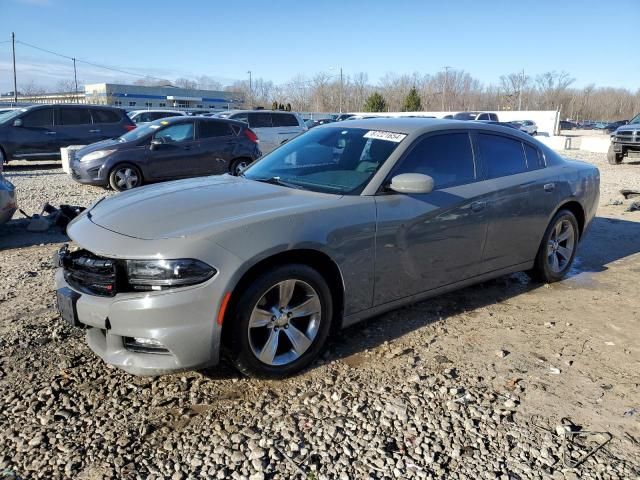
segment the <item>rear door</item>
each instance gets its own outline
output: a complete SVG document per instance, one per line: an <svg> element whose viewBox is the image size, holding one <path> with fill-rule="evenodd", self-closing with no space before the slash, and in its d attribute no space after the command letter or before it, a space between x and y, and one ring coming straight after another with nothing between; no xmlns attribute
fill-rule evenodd
<svg viewBox="0 0 640 480"><path fill-rule="evenodd" d="M108 109L98 108L91 108L90 111L92 116L93 126L89 133L93 134L97 141L118 137L127 132L122 125L122 116L116 111Z"/></svg>
<svg viewBox="0 0 640 480"><path fill-rule="evenodd" d="M98 128L94 128L89 108L85 107L71 107L62 106L56 107L57 115L55 130L57 133L56 137L58 148L65 147L71 145L88 145L102 139L99 135Z"/></svg>
<svg viewBox="0 0 640 480"><path fill-rule="evenodd" d="M57 134L54 127L54 109L50 107L30 110L19 118L22 122L22 125L18 127L10 126L11 132L8 139L12 142L13 157L18 158L49 158L58 156L60 153L56 138Z"/></svg>
<svg viewBox="0 0 640 480"><path fill-rule="evenodd" d="M238 141L237 137L228 122L223 120L209 119L201 119L197 121L197 137L198 137L202 154L199 166L202 175L220 174L228 172L230 163L233 158L234 149Z"/></svg>
<svg viewBox="0 0 640 480"><path fill-rule="evenodd" d="M479 271L487 228L486 203L487 186L477 185L478 170L474 158L469 132L456 130L451 132L428 135L419 139L389 175L389 179L401 173L422 173L434 178L434 190L427 194L405 194L386 192L376 196L377 224L374 303L378 305L437 288L477 275Z"/></svg>
<svg viewBox="0 0 640 480"><path fill-rule="evenodd" d="M487 202L489 219L486 244L483 255L483 271L487 272L494 271L528 262L534 259L549 218L556 204L554 183L549 181L542 154L534 145L509 136L487 132L477 133L474 137L477 151L481 160L483 180L481 183L491 185L492 193Z"/></svg>
<svg viewBox="0 0 640 480"><path fill-rule="evenodd" d="M270 112L249 112L248 117L248 122L250 127L256 134L260 142L260 148L263 154L271 151L277 147L280 143L272 123L272 116Z"/></svg>
<svg viewBox="0 0 640 480"><path fill-rule="evenodd" d="M162 179L188 177L200 175L202 171L200 160L202 153L198 142L195 138L195 129L194 120L171 124L159 129L152 138L163 142L158 145L154 145L148 156L148 170L153 179Z"/></svg>
<svg viewBox="0 0 640 480"><path fill-rule="evenodd" d="M303 129L300 125L297 117L293 113L277 112L272 112L272 122L274 130L274 134L278 144L279 145L293 138L303 132Z"/></svg>

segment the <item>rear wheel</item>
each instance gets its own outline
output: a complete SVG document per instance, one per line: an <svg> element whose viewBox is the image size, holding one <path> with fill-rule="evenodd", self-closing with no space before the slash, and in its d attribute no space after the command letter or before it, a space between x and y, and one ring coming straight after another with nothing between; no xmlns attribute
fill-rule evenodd
<svg viewBox="0 0 640 480"><path fill-rule="evenodd" d="M230 175L238 176L246 168L250 165L251 161L246 158L239 158L234 160L230 163L229 170Z"/></svg>
<svg viewBox="0 0 640 480"><path fill-rule="evenodd" d="M615 152L613 148L613 145L610 145L610 146L607 153L607 157L608 163L613 164L611 165L619 164L622 162L623 158L623 154Z"/></svg>
<svg viewBox="0 0 640 480"><path fill-rule="evenodd" d="M550 223L544 235L535 261L534 268L529 272L534 279L548 283L559 281L567 274L571 267L574 260L579 239L579 233L578 224L574 214L567 210L561 210L554 217Z"/></svg>
<svg viewBox="0 0 640 480"><path fill-rule="evenodd" d="M116 166L112 169L109 175L109 183L112 188L117 191L125 191L140 186L142 183L142 175L139 168L132 164L128 163L124 163Z"/></svg>
<svg viewBox="0 0 640 480"><path fill-rule="evenodd" d="M291 264L270 269L255 280L242 293L234 307L234 313L228 321L233 322L231 335L229 339L232 363L246 376L281 378L298 372L314 360L324 348L330 329L332 316L332 299L326 280L315 270L305 265Z"/></svg>

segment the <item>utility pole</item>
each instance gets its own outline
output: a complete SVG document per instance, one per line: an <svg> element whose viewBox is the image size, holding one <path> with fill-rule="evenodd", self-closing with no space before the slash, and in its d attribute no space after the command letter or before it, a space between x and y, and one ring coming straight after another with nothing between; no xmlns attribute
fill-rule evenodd
<svg viewBox="0 0 640 480"><path fill-rule="evenodd" d="M16 33L12 32L12 41L13 63L13 69L14 91L14 101L17 106L18 98L17 83L16 70L15 49L15 34Z"/></svg>
<svg viewBox="0 0 640 480"><path fill-rule="evenodd" d="M520 82L519 91L519 99L518 110L521 111L522 109L522 90L524 86L524 81L525 75L524 68L521 73L522 73Z"/></svg>
<svg viewBox="0 0 640 480"><path fill-rule="evenodd" d="M77 59L73 58L74 75L75 89L75 95L76 103L79 103L78 92L77 72L76 69L76 60Z"/></svg>
<svg viewBox="0 0 640 480"><path fill-rule="evenodd" d="M448 80L448 70L454 68L450 66L444 66L445 73L443 89L442 98L442 111L445 111L445 104L446 92ZM448 112L448 107L447 110Z"/></svg>
<svg viewBox="0 0 640 480"><path fill-rule="evenodd" d="M252 73L249 69L247 72L249 76L249 88L250 104L251 102L250 108L253 108L253 101L252 82Z"/></svg>
<svg viewBox="0 0 640 480"><path fill-rule="evenodd" d="M339 113L342 113L343 93L343 70L341 66L340 68L340 87L339 106Z"/></svg>

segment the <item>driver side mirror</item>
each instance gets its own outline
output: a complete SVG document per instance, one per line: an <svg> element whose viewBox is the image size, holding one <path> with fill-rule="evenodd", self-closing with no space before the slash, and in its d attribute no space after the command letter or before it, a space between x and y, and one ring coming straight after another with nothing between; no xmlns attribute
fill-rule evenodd
<svg viewBox="0 0 640 480"><path fill-rule="evenodd" d="M393 177L389 186L389 189L398 193L409 194L426 194L432 192L434 187L434 182L433 178L427 175L416 173L403 173L405 174L400 174Z"/></svg>
<svg viewBox="0 0 640 480"><path fill-rule="evenodd" d="M23 125L23 123L22 119L16 119L15 121L14 119L13 126L16 127L22 127Z"/></svg>
<svg viewBox="0 0 640 480"><path fill-rule="evenodd" d="M164 144L161 140L157 139L152 139L150 143L150 150L154 150L158 148Z"/></svg>

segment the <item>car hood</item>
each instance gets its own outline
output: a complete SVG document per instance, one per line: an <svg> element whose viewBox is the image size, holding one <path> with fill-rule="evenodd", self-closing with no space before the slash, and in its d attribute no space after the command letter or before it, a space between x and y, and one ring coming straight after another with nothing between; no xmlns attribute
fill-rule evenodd
<svg viewBox="0 0 640 480"><path fill-rule="evenodd" d="M637 130L640 131L640 123L637 123L633 124L629 124L618 127L616 131L618 132L623 131L633 131Z"/></svg>
<svg viewBox="0 0 640 480"><path fill-rule="evenodd" d="M105 149L121 148L124 146L129 144L131 142L120 142L116 139L108 139L93 143L78 150L76 154L76 158L80 158L85 155L92 152Z"/></svg>
<svg viewBox="0 0 640 480"><path fill-rule="evenodd" d="M221 175L168 182L139 188L97 202L88 212L87 217L94 223L108 230L131 237L148 240L193 236L199 234L211 235L234 224L262 221L268 217L291 214L297 211L313 210L338 201L341 196L294 189L227 175Z"/></svg>

